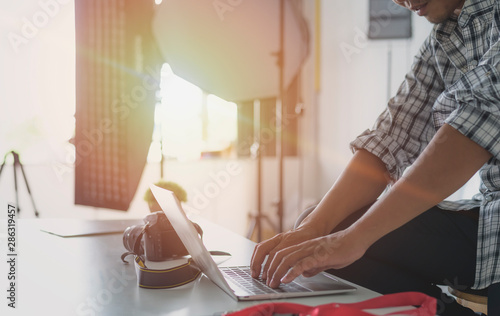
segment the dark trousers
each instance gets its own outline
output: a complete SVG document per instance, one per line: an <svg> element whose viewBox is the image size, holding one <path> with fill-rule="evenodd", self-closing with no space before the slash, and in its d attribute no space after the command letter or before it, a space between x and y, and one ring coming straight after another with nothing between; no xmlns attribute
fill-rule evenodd
<svg viewBox="0 0 500 316"><path fill-rule="evenodd" d="M433 207L401 227L385 236L371 246L362 258L349 266L341 269L327 271L335 275L380 293L385 294L407 291L418 291L434 297L438 300L437 310L439 315L450 315L454 316L477 315L469 309L461 306L451 297L442 292L438 285L447 285L463 291L474 284L476 259L476 248L478 224L478 209L467 211L448 211ZM335 229L340 230L349 226L367 211L367 207L353 214ZM500 294L498 287L495 291Z"/></svg>

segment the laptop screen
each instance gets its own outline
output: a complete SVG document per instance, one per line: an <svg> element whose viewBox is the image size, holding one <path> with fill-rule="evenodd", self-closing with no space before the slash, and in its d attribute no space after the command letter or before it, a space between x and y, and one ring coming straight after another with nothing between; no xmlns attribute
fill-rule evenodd
<svg viewBox="0 0 500 316"><path fill-rule="evenodd" d="M151 184L150 188L155 198L181 240L196 264L200 269L204 273L215 283L231 296L235 295L220 272L215 262L208 251L205 247L196 230L189 220L184 212L180 203L172 191L167 190Z"/></svg>

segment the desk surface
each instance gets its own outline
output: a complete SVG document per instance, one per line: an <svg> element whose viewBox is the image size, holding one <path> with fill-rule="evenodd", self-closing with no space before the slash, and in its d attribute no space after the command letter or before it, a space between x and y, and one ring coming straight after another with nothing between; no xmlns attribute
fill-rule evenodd
<svg viewBox="0 0 500 316"><path fill-rule="evenodd" d="M7 225L5 220L0 221L0 259L0 274L2 293L0 302L0 315L33 315L43 313L58 315L180 315L192 316L212 315L229 310L236 310L260 302L237 302L230 297L204 276L187 285L173 289L156 290L138 288L133 264L123 264L120 257L125 250L122 243L122 234L117 234L64 238L41 231L45 224L65 225L65 220L25 220L19 219L17 229L17 261L15 266L17 279L16 308L14 312L7 306L6 291L8 280L9 267L7 263ZM193 218L204 230L204 242L209 250L223 250L231 253L232 257L219 265L248 265L254 247L254 243L228 230L202 219ZM375 297L377 293L358 286L358 290L354 293L287 300L302 304L315 305L336 302L344 303L355 302Z"/></svg>

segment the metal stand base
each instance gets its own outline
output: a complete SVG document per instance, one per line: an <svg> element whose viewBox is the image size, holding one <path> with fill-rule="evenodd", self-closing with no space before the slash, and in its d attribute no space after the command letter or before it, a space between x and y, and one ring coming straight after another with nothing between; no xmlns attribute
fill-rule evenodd
<svg viewBox="0 0 500 316"><path fill-rule="evenodd" d="M18 196L17 173L16 168L20 169L29 195L33 206L35 216L39 218L39 213L36 208L34 201L27 179L23 166L20 161L19 154L14 151L11 151L5 154L3 162L0 168L0 177L6 162L7 158L9 154L12 154L14 161L13 165L14 177L15 194L16 200L16 205L18 213L20 213L19 201Z"/></svg>

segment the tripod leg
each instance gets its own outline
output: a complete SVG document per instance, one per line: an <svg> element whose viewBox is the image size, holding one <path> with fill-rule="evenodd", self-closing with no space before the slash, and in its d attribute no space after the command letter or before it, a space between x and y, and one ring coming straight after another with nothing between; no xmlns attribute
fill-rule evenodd
<svg viewBox="0 0 500 316"><path fill-rule="evenodd" d="M17 212L20 213L20 208L18 198L18 187L17 180L16 163L16 158L14 155L14 161L13 165L14 177L15 193L15 197L16 201Z"/></svg>
<svg viewBox="0 0 500 316"><path fill-rule="evenodd" d="M6 163L7 153L4 158L3 162L0 168L0 176Z"/></svg>
<svg viewBox="0 0 500 316"><path fill-rule="evenodd" d="M39 215L39 214L36 208L34 200L31 192L29 186L28 182L23 166L20 162L19 157L17 160L17 163L21 170L26 186L26 187L32 203L35 215L37 218ZM17 192L17 189L16 190Z"/></svg>

